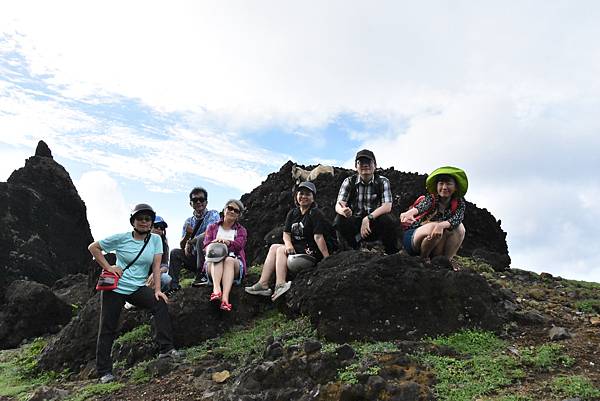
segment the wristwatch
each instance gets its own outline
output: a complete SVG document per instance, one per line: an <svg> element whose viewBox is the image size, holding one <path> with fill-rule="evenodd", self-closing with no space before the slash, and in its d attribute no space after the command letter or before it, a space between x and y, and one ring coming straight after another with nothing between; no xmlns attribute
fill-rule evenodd
<svg viewBox="0 0 600 401"><path fill-rule="evenodd" d="M370 212L367 217L369 219L367 220L373 221L374 219L374 217Z"/></svg>

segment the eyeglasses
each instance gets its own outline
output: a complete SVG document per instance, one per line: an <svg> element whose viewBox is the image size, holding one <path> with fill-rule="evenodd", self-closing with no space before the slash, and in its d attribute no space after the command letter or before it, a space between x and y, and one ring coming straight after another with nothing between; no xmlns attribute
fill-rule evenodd
<svg viewBox="0 0 600 401"><path fill-rule="evenodd" d="M206 201L206 198L202 197L192 197L191 199L190 197L190 202L193 203L202 203Z"/></svg>
<svg viewBox="0 0 600 401"><path fill-rule="evenodd" d="M240 209L238 209L232 206L227 206L226 208L227 210L236 214L240 214Z"/></svg>
<svg viewBox="0 0 600 401"><path fill-rule="evenodd" d="M360 158L355 162L359 165L370 165L374 162L370 159L366 158Z"/></svg>
<svg viewBox="0 0 600 401"><path fill-rule="evenodd" d="M148 222L153 221L153 218L151 216L147 215L137 215L133 217L135 218L134 219L138 221Z"/></svg>

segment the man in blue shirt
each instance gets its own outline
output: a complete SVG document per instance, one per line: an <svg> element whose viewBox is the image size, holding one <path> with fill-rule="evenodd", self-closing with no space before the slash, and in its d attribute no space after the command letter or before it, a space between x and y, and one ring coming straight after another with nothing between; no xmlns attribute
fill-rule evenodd
<svg viewBox="0 0 600 401"><path fill-rule="evenodd" d="M211 224L219 221L219 213L215 210L207 210L207 190L201 187L194 187L189 195L190 205L194 210L193 215L185 220L182 231L182 238L180 242L180 248L173 249L170 254L169 268L169 272L172 277L171 290L176 291L180 289L179 280L180 271L183 267L195 273L196 277L193 286L199 286L206 282L206 277L203 276L202 269L204 262L204 254L202 249L202 245L206 228Z"/></svg>
<svg viewBox="0 0 600 401"><path fill-rule="evenodd" d="M354 249L358 249L361 241L381 240L384 246L386 255L398 252L397 238L395 227L395 220L392 215L392 195L389 180L385 177L375 174L376 166L376 160L372 151L364 149L357 153L355 160L356 174L345 179L341 185L335 207L336 215L334 222L339 238L344 240Z"/></svg>

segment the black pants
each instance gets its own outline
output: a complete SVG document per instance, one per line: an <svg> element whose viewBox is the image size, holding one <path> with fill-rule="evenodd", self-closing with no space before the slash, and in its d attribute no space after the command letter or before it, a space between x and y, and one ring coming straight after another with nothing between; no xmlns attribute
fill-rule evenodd
<svg viewBox="0 0 600 401"><path fill-rule="evenodd" d="M174 348L173 343L173 339L172 328L167 306L163 300L157 301L154 296L154 290L144 286L133 293L129 295L120 294L113 291L101 291L101 308L99 330L97 341L96 358L96 366L99 377L112 371L112 360L111 353L112 347L117 331L120 315L123 307L126 301L141 308L149 309L154 316L154 320L156 336L155 340L159 346L161 352L166 352Z"/></svg>
<svg viewBox="0 0 600 401"><path fill-rule="evenodd" d="M204 263L204 255L202 251L195 255L186 256L184 250L176 248L170 252L169 267L169 274L172 278L171 284L171 288L179 288L179 278L181 269L184 268L196 274L196 281L199 281L203 275L202 270Z"/></svg>
<svg viewBox="0 0 600 401"><path fill-rule="evenodd" d="M398 249L395 223L392 214L388 213L375 219L370 222L371 234L366 238L361 240L368 241L381 240L384 246L386 254L398 253ZM363 218L358 216L352 216L347 218L337 214L334 220L334 226L338 232L338 235L346 241L351 248L358 249L360 240L360 230Z"/></svg>

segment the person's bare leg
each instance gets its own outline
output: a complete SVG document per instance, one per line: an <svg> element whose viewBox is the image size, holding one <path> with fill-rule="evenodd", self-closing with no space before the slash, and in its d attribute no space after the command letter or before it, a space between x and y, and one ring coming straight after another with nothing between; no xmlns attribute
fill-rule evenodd
<svg viewBox="0 0 600 401"><path fill-rule="evenodd" d="M281 284L286 282L287 274L287 255L285 251L285 247L279 247L276 252L276 261L275 265L276 275L276 285Z"/></svg>
<svg viewBox="0 0 600 401"><path fill-rule="evenodd" d="M433 223L427 223L422 226L416 229L413 238L413 249L419 252L421 257L425 259L429 258L433 250L438 243L440 239L429 239L427 238L431 233L433 229Z"/></svg>
<svg viewBox="0 0 600 401"><path fill-rule="evenodd" d="M465 237L466 231L462 223L452 231L448 231L448 235L444 245L443 254L450 259L455 257Z"/></svg>
<svg viewBox="0 0 600 401"><path fill-rule="evenodd" d="M210 270L211 276L213 283L213 293L220 293L221 291L221 284L223 273L223 261L216 263L209 263Z"/></svg>
<svg viewBox="0 0 600 401"><path fill-rule="evenodd" d="M263 288L268 288L269 281L275 270L276 260L276 253L279 248L283 248L285 249L283 244L273 244L270 248L264 263L261 273L258 283L259 282Z"/></svg>
<svg viewBox="0 0 600 401"><path fill-rule="evenodd" d="M222 297L222 301L229 304L229 296L235 277L239 275L239 261L236 259L231 257L227 257L224 262L222 281L222 286L223 292Z"/></svg>

